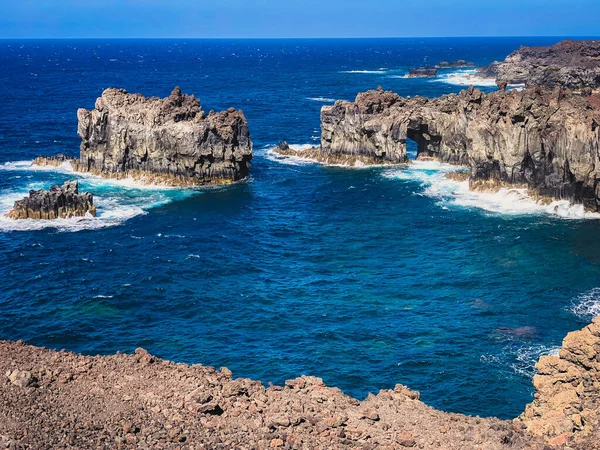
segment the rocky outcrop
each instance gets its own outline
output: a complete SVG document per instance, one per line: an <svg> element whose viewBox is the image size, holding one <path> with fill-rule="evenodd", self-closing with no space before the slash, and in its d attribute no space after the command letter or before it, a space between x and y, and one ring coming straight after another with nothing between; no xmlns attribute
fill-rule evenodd
<svg viewBox="0 0 600 450"><path fill-rule="evenodd" d="M0 444L10 448L185 448L228 449L232 448L333 449L437 449L485 450L515 449L546 450L557 449L600 450L600 317L589 326L566 337L558 356L543 356L536 366L538 373L534 378L535 398L522 415L512 421L467 416L435 410L421 402L419 393L400 385L369 396L362 402L345 395L338 389L327 387L320 378L304 376L267 389L261 382L234 378L228 369L174 363L157 358L138 348L134 354L92 357L43 349L16 342L0 341L0 385Z"/></svg>
<svg viewBox="0 0 600 450"><path fill-rule="evenodd" d="M354 156L373 163L403 163L407 161L406 150L407 138L417 142L419 158L428 157L444 162L463 165L470 168L472 187L494 189L505 184L527 186L535 195L567 199L584 204L589 209L600 210L600 95L582 97L567 90L531 88L520 91L502 91L486 94L472 87L456 95L452 94L433 99L421 97L403 98L391 92L380 89L358 94L354 102L339 101L333 106L324 106L321 111L321 134L320 160Z"/></svg>
<svg viewBox="0 0 600 450"><path fill-rule="evenodd" d="M248 123L242 112L231 108L226 111L204 113L199 100L193 96L182 94L179 88L175 88L169 97L162 99L145 97L139 94L129 94L126 90L110 88L104 91L92 110L78 109L78 135L82 139L79 159L70 161L75 170L113 178L132 178L150 184L181 186L191 186L213 184L226 184L248 177L252 156L252 145L249 134ZM36 159L37 164L60 164L62 158L53 157Z"/></svg>
<svg viewBox="0 0 600 450"><path fill-rule="evenodd" d="M435 78L437 75L437 69L434 67L423 67L421 68L414 68L410 70L407 76L410 78Z"/></svg>
<svg viewBox="0 0 600 450"><path fill-rule="evenodd" d="M552 46L538 47L523 47L512 53L503 62L495 62L489 66L479 69L482 75L495 78L500 82L505 82L509 84L524 84L528 86L564 87L575 90L587 88L592 89L600 89L600 40L566 40Z"/></svg>
<svg viewBox="0 0 600 450"><path fill-rule="evenodd" d="M519 419L523 423L530 434L544 438L550 442L559 445L567 443L574 448L591 448L584 445L585 442L594 440L600 447L600 363L600 316L582 330L569 333L564 340L558 356L542 356L536 366L538 374L534 376L533 382L536 391L535 400L529 405Z"/></svg>
<svg viewBox="0 0 600 450"><path fill-rule="evenodd" d="M18 448L95 448L296 449L454 449L458 450L543 449L540 445L508 421L480 418L442 412L429 407L419 400L419 394L400 385L391 390L383 390L361 402L345 395L339 389L327 387L320 378L304 376L267 388L260 382L247 379L233 379L231 371L196 365L190 366L161 360L140 349L131 355L90 357L41 349L23 344L0 341L0 441Z"/></svg>
<svg viewBox="0 0 600 450"><path fill-rule="evenodd" d="M68 181L61 186L59 185L52 186L49 191L43 190L30 190L29 196L15 202L13 209L6 215L13 219L38 219L49 220L63 218L80 217L89 215L96 217L96 209L93 203L93 198L92 194L88 193L79 194L77 181Z"/></svg>
<svg viewBox="0 0 600 450"><path fill-rule="evenodd" d="M459 60L453 61L449 61L443 60L439 63L435 65L436 70L437 69L446 69L467 68L471 68L476 66L475 63L469 62L461 59Z"/></svg>

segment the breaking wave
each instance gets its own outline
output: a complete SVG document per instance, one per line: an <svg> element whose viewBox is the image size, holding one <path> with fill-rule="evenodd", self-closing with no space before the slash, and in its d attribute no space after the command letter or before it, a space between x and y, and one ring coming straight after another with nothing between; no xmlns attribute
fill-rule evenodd
<svg viewBox="0 0 600 450"><path fill-rule="evenodd" d="M578 296L572 303L568 310L583 320L587 322L591 321L595 317L600 315L600 288L594 288Z"/></svg>
<svg viewBox="0 0 600 450"><path fill-rule="evenodd" d="M43 167L31 165L32 161L17 161L0 164L0 171L21 172L44 173L44 181L33 180L29 177L23 177L28 183L11 189L0 191L0 232L13 231L35 231L47 228L70 232L99 229L119 225L137 216L147 214L147 210L200 193L199 189L147 186L130 179L116 180L104 178L90 174L84 174L74 171L68 162L58 167L51 166ZM15 201L24 198L31 189L48 189L51 185L65 182L65 175L79 179L81 192L89 191L94 194L94 203L97 209L97 216L73 217L75 218L48 220L14 220L5 216L13 206Z"/></svg>
<svg viewBox="0 0 600 450"><path fill-rule="evenodd" d="M395 168L384 173L385 178L418 181L424 190L418 194L436 199L437 203L444 208L454 207L475 208L494 213L510 215L546 215L569 219L600 219L600 214L586 211L582 205L572 204L567 200L555 200L548 204L544 204L529 196L526 189L514 188L503 188L494 193L470 191L468 181L459 182L445 177L446 173L464 171L465 169L457 166L431 161L415 161L407 167Z"/></svg>
<svg viewBox="0 0 600 450"><path fill-rule="evenodd" d="M337 100L336 99L324 97L308 97L307 100L324 103L333 103Z"/></svg>

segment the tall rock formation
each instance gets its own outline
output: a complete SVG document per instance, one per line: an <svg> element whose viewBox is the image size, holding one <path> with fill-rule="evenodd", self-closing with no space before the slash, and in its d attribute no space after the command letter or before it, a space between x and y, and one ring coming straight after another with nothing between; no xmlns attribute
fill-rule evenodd
<svg viewBox="0 0 600 450"><path fill-rule="evenodd" d="M530 88L520 92L503 90L488 94L472 87L456 95L452 94L433 99L421 97L403 98L391 92L380 89L358 94L354 102L341 101L321 109L321 148L311 151L317 159L323 161L347 159L352 156L368 163L402 163L407 161L406 140L412 138L418 145L418 158L430 157L443 162L464 165L471 169L471 182L473 187L494 188L504 184L515 184L527 186L536 194L556 198L565 198L582 203L589 209L600 210L600 96L594 95L583 97L566 90Z"/></svg>
<svg viewBox="0 0 600 450"><path fill-rule="evenodd" d="M61 218L81 217L89 214L96 217L96 209L93 203L93 198L92 194L88 193L79 194L77 181L68 181L61 186L59 185L52 186L49 191L43 190L30 190L29 196L15 202L13 209L7 214L9 218L18 219L42 219L49 220Z"/></svg>
<svg viewBox="0 0 600 450"><path fill-rule="evenodd" d="M130 177L147 183L180 186L190 186L212 184L225 184L243 179L248 175L252 156L252 145L249 134L248 123L242 112L231 108L227 111L204 113L198 98L183 94L177 86L168 98L160 99L155 97L147 98L139 94L130 94L122 89L108 88L97 101L93 110L78 109L78 134L81 139L80 158L71 162L76 170L113 178L123 178ZM61 164L65 158L39 158L37 164Z"/></svg>
<svg viewBox="0 0 600 450"><path fill-rule="evenodd" d="M481 74L496 78L498 82L505 82L509 84L524 84L528 86L539 86L554 87L559 86L572 89L582 89L587 88L596 89L600 88L600 40L566 40L552 46L536 47L522 47L512 53L502 62L496 62L480 70Z"/></svg>

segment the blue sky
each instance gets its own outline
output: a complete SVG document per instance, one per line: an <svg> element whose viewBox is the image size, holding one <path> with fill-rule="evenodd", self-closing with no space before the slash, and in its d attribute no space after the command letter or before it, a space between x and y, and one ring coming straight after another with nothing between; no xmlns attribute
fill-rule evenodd
<svg viewBox="0 0 600 450"><path fill-rule="evenodd" d="M600 36L600 0L336 0L140 0L0 0L0 38L75 37L349 37L500 36Z"/></svg>

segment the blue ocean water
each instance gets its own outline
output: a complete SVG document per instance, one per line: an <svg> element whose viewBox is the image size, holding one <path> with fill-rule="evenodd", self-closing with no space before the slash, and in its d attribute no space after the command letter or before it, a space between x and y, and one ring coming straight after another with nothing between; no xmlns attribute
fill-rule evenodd
<svg viewBox="0 0 600 450"><path fill-rule="evenodd" d="M594 313L600 313L600 221L561 204L561 217L529 200L519 191L476 197L442 176L453 168L431 163L415 163L411 167L350 169L275 158L269 151L281 139L296 144L318 144L320 107L379 85L405 95L435 96L460 90L462 72L443 71L437 80L403 78L410 67L463 58L482 65L503 57L520 45L553 44L558 38L506 38L494 39L250 40L120 40L0 41L0 211L6 211L31 188L41 188L75 178L96 196L100 218L92 221L62 221L53 225L0 219L0 338L91 354L133 351L138 346L169 360L229 367L235 375L279 383L302 374L312 374L358 398L401 383L420 391L425 402L448 411L512 418L532 399L531 377L538 357L556 350L565 334L586 324ZM91 108L103 89L112 85L148 95L167 96L175 85L200 97L205 109L242 108L249 121L256 154L250 180L233 186L195 190L152 189L75 175L66 170L32 170L28 164L35 156L59 153L78 154L76 108Z"/></svg>

